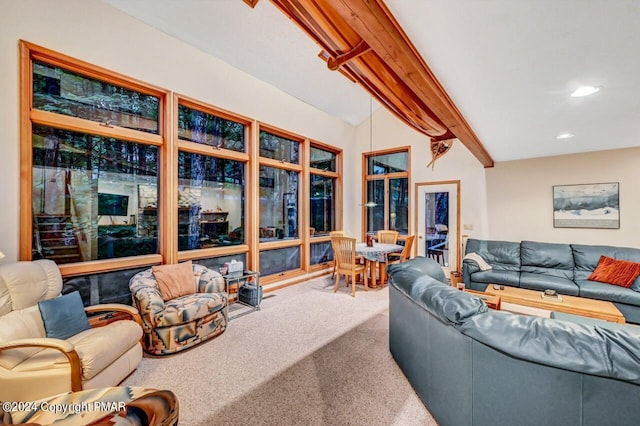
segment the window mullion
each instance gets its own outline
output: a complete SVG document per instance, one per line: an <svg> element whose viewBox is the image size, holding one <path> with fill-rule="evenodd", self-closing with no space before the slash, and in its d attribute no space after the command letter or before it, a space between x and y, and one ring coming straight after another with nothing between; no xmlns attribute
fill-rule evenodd
<svg viewBox="0 0 640 426"><path fill-rule="evenodd" d="M115 126L109 126L93 121L76 117L67 116L42 110L32 109L30 117L32 123L68 130L76 131L101 136L114 138L131 142L135 142L159 146L165 142L163 136L138 131Z"/></svg>

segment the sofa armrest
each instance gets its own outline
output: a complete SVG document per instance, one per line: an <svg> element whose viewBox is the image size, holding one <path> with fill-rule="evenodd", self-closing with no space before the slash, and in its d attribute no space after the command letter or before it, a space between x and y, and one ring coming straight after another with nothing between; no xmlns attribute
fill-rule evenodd
<svg viewBox="0 0 640 426"><path fill-rule="evenodd" d="M465 267L467 269L469 274L471 274L477 272L481 270L479 265L478 264L478 263L473 260L468 259L464 259L466 260L463 260L463 271Z"/></svg>
<svg viewBox="0 0 640 426"><path fill-rule="evenodd" d="M142 322L143 329L148 332L155 328L157 315L160 315L165 310L165 303L159 291L155 286L137 283L134 285L130 285L134 304L138 309Z"/></svg>
<svg viewBox="0 0 640 426"><path fill-rule="evenodd" d="M29 338L27 339L22 339L1 343L0 344L0 351L26 347L33 347L50 348L58 350L62 352L70 352L76 350L73 344L65 340L53 338Z"/></svg>
<svg viewBox="0 0 640 426"><path fill-rule="evenodd" d="M120 304L99 304L85 307L85 311L87 314L100 313L105 313L102 315L98 315L90 318L89 320L92 328L106 325L114 321L123 319L136 321L142 327L142 322L141 317L137 309L131 306Z"/></svg>
<svg viewBox="0 0 640 426"><path fill-rule="evenodd" d="M220 273L216 271L207 268L204 271L203 269L198 281L198 293L224 293L225 285L224 279Z"/></svg>
<svg viewBox="0 0 640 426"><path fill-rule="evenodd" d="M0 344L0 352L7 350L25 348L34 348L53 349L58 351L65 355L69 362L70 367L71 391L78 391L82 389L82 381L81 376L82 372L82 368L79 356L73 344L65 340L52 338L31 338L16 340Z"/></svg>

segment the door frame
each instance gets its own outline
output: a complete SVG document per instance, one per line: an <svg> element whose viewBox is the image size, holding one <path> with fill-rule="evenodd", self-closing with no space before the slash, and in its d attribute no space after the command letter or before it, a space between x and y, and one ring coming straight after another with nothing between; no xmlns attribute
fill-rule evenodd
<svg viewBox="0 0 640 426"><path fill-rule="evenodd" d="M455 262L453 268L450 262L449 266L451 272L457 271L459 272L461 268L461 228L460 222L461 200L461 190L460 180L447 180L443 181L417 182L415 184L415 212L414 231L416 235L416 243L413 248L415 257L417 255L418 251L419 238L417 238L420 232L419 215L419 194L421 187L427 186L448 185L455 185L457 193L456 200L457 207L456 218Z"/></svg>

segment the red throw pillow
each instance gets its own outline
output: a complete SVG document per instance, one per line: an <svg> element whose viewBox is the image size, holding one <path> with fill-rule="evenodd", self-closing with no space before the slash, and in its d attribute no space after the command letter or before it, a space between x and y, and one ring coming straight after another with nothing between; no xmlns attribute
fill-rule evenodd
<svg viewBox="0 0 640 426"><path fill-rule="evenodd" d="M636 279L640 274L640 263L630 262L630 261L614 259L606 256L601 256L597 266L593 273L589 276L589 280L597 281L620 286L627 288L630 288Z"/></svg>

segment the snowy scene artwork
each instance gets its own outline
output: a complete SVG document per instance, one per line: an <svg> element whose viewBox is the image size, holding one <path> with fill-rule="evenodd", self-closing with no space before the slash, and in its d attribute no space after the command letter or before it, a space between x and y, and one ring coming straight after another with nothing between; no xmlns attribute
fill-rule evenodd
<svg viewBox="0 0 640 426"><path fill-rule="evenodd" d="M553 186L554 228L590 228L619 229L619 183L600 183L596 184L561 185Z"/></svg>

